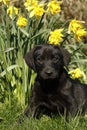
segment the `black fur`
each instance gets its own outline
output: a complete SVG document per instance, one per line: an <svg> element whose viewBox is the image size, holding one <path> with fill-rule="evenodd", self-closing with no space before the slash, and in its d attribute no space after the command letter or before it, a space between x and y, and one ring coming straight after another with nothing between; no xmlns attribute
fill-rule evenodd
<svg viewBox="0 0 87 130"><path fill-rule="evenodd" d="M37 74L37 75L34 86L33 86L30 100L29 104L24 112L24 115L29 116L36 117L36 118L42 113L49 115L51 115L51 113L56 114L60 114L58 113L64 114L64 111L66 111L66 115L67 117L70 113L73 116L75 116L80 109L83 112L81 113L85 112L85 111L87 107L87 85L83 84L76 80L71 79L67 73L64 67L65 65L67 69L70 59L70 55L69 52L62 48L56 45L52 45L48 44L46 45L39 45L34 47L30 52L26 54L25 59L26 62L28 66L34 70Z"/></svg>

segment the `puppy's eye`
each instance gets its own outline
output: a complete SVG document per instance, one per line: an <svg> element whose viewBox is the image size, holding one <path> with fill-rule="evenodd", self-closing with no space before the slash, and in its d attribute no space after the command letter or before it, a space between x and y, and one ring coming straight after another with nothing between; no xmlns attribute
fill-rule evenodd
<svg viewBox="0 0 87 130"><path fill-rule="evenodd" d="M43 60L40 56L40 58L37 58L37 63L41 65L43 64Z"/></svg>
<svg viewBox="0 0 87 130"><path fill-rule="evenodd" d="M60 60L59 59L58 57L54 57L53 60L54 63L56 63Z"/></svg>

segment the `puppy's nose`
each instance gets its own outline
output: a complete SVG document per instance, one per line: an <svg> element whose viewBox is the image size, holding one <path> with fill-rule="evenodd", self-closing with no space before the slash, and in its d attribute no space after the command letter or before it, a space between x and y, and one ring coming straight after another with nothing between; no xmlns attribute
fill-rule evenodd
<svg viewBox="0 0 87 130"><path fill-rule="evenodd" d="M52 75L52 71L51 70L47 70L45 73L47 74L45 75L51 76Z"/></svg>

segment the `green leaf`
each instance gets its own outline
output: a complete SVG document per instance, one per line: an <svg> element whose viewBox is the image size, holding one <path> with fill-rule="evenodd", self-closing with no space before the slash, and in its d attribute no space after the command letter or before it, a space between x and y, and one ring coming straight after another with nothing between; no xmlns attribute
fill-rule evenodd
<svg viewBox="0 0 87 130"><path fill-rule="evenodd" d="M29 37L29 34L22 28L20 28L20 31L25 35L28 37Z"/></svg>
<svg viewBox="0 0 87 130"><path fill-rule="evenodd" d="M6 49L2 52L6 52L5 53L13 50L17 48L15 47L11 47Z"/></svg>
<svg viewBox="0 0 87 130"><path fill-rule="evenodd" d="M7 69L0 73L0 76L2 77L7 74L5 73L8 72L12 70L17 67L19 66L17 65L12 65L7 68Z"/></svg>

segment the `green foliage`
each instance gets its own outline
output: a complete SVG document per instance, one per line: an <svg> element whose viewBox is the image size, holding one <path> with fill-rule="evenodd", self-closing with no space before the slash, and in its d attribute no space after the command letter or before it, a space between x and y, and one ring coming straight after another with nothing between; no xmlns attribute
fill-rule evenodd
<svg viewBox="0 0 87 130"><path fill-rule="evenodd" d="M4 13L2 20L3 21L0 25L0 60L0 94L1 92L0 98L0 102L5 102L9 103L10 106L12 98L16 97L18 99L18 103L22 104L20 105L25 105L26 102L27 104L27 98L25 97L29 96L30 90L32 84L31 81L33 81L35 76L33 75L36 75L29 70L29 74L28 72L28 68L25 63L24 58L25 53L32 47L34 46L34 42L30 41L27 35L29 33L22 29L18 29L14 20L12 21L10 21L10 19L8 15L6 13L4 9L3 15ZM32 80L31 77L31 72L32 74ZM3 20L5 15L5 20Z"/></svg>
<svg viewBox="0 0 87 130"><path fill-rule="evenodd" d="M84 74L82 78L80 80L85 83L87 83L87 66L86 68L87 60L87 53L86 55L87 51L87 44L81 43L80 44L75 42L76 41L70 41L70 44L67 43L64 45L67 50L71 53L71 61L69 65L69 66L70 71L72 68L77 68L77 67L81 69L82 70Z"/></svg>

